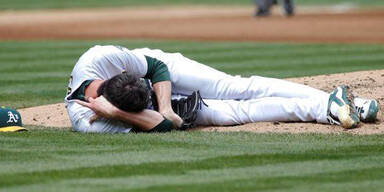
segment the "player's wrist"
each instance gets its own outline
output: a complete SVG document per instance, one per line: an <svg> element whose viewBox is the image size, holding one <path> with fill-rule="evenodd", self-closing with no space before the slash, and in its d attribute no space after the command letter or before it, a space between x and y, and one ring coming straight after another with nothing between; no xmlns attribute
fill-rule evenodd
<svg viewBox="0 0 384 192"><path fill-rule="evenodd" d="M163 115L172 114L174 113L173 109L170 107L161 107L163 108L159 108L159 113Z"/></svg>
<svg viewBox="0 0 384 192"><path fill-rule="evenodd" d="M111 117L112 119L123 120L125 119L127 112L125 112L117 108L112 111L111 112Z"/></svg>
<svg viewBox="0 0 384 192"><path fill-rule="evenodd" d="M183 121L176 113L173 113L175 112L171 109L172 110L165 112L167 113L161 113L160 111L160 114L164 116L166 118L173 122L175 130L176 129L177 129L182 125Z"/></svg>

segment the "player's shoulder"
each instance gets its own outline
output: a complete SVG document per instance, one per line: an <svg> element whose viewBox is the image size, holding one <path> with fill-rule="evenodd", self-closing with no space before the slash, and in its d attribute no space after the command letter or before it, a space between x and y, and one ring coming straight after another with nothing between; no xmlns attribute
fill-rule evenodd
<svg viewBox="0 0 384 192"><path fill-rule="evenodd" d="M129 50L125 50L124 48L113 45L94 45L85 52L83 54L80 59L81 60L94 60L103 59L104 57L108 57L116 55L124 54L127 52L129 52Z"/></svg>
<svg viewBox="0 0 384 192"><path fill-rule="evenodd" d="M126 47L119 45L95 45L88 50L89 51L93 52L106 53L116 52L133 53L139 53L156 52L162 52L163 54L163 51L158 49L152 49L147 47L130 49Z"/></svg>
<svg viewBox="0 0 384 192"><path fill-rule="evenodd" d="M126 48L121 46L115 45L95 45L91 47L88 51L103 52L120 51L125 51L129 49Z"/></svg>

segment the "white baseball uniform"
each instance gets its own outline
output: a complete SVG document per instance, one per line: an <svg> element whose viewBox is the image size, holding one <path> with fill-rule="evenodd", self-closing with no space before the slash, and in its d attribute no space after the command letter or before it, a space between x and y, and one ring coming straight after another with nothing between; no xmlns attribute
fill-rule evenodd
<svg viewBox="0 0 384 192"><path fill-rule="evenodd" d="M122 122L108 119L101 119L89 125L89 119L94 113L89 109L78 104L70 99L73 92L86 80L103 79L108 79L125 71L135 75L139 78L144 77L148 69L147 56L154 58L163 62L168 68L172 85L172 95L188 95L198 89L207 106L203 106L198 113L196 123L198 125L232 125L263 121L316 121L322 123L327 123L327 110L329 94L307 86L277 79L254 76L244 78L227 74L187 58L179 53L166 53L160 50L152 50L147 48L130 50L115 46L94 46L81 56L73 70L69 87L69 92L65 100L72 124L75 130L83 132L129 132L132 126Z"/></svg>

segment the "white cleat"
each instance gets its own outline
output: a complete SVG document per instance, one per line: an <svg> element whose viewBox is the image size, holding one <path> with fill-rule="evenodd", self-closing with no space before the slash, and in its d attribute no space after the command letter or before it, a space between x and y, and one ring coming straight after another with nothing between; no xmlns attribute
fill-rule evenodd
<svg viewBox="0 0 384 192"><path fill-rule="evenodd" d="M363 122L374 122L376 121L378 112L380 107L377 101L373 99L358 98L354 98L354 102L355 108L358 114L359 119Z"/></svg>
<svg viewBox="0 0 384 192"><path fill-rule="evenodd" d="M335 124L340 125L346 129L353 128L357 127L357 126L360 121L358 115L352 102L353 98L352 94L349 91L349 87L347 86L340 86L336 88L333 91L330 95L328 106L327 114L327 118L330 124Z"/></svg>

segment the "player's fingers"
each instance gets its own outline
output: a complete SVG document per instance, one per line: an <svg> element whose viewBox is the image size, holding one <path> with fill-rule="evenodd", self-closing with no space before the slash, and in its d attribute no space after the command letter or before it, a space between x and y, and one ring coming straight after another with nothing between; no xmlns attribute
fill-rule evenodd
<svg viewBox="0 0 384 192"><path fill-rule="evenodd" d="M95 99L91 97L88 97L88 100L91 104Z"/></svg>
<svg viewBox="0 0 384 192"><path fill-rule="evenodd" d="M79 100L75 100L76 102L77 103L85 107L91 108L90 107L90 103Z"/></svg>
<svg viewBox="0 0 384 192"><path fill-rule="evenodd" d="M95 114L96 115L93 115L90 119L89 123L91 124L95 121L99 119L99 116Z"/></svg>

